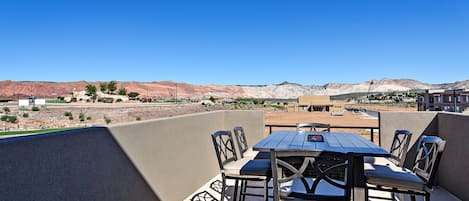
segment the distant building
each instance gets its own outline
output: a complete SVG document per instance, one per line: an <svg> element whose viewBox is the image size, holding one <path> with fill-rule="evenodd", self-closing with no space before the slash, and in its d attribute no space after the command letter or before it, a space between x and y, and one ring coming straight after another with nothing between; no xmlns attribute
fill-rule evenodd
<svg viewBox="0 0 469 201"><path fill-rule="evenodd" d="M422 94L419 94L418 99L418 111L437 111L460 112L464 112L469 106L469 90L465 89L460 89L456 90L426 90L426 92Z"/></svg>
<svg viewBox="0 0 469 201"><path fill-rule="evenodd" d="M330 100L330 96L299 96L297 100L297 106L298 110L308 111L312 112L314 111L331 112L336 115L340 115L344 110L344 103L334 102Z"/></svg>

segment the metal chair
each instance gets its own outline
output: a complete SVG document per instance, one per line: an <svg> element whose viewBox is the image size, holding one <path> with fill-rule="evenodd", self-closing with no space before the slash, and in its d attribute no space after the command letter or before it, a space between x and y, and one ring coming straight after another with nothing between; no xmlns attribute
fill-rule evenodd
<svg viewBox="0 0 469 201"><path fill-rule="evenodd" d="M246 157L252 159L265 159L270 160L270 152L261 152L252 150L252 149L253 148L248 146L245 134L243 127L239 126L235 126L233 130L235 135L238 142L238 146L241 158L245 158Z"/></svg>
<svg viewBox="0 0 469 201"><path fill-rule="evenodd" d="M330 132L330 124L316 123L297 123L297 131L315 131L317 132L321 131L326 132Z"/></svg>
<svg viewBox="0 0 469 201"><path fill-rule="evenodd" d="M340 153L324 153L284 150L286 151L279 151L271 150L271 159L274 194L274 200L278 201L281 199L294 199L298 198L303 199L322 200L335 201L333 200L350 201L352 174L348 174L351 156Z"/></svg>
<svg viewBox="0 0 469 201"><path fill-rule="evenodd" d="M215 149L216 154L220 169L222 178L221 201L223 201L226 195L225 191L227 186L225 181L228 179L235 179L234 199L232 200L237 200L238 190L238 181L264 181L264 200L268 200L268 182L271 178L270 160L251 160L247 158L239 159L237 158L234 144L232 135L230 131L217 131L212 134L212 139ZM253 194L249 194L245 193L243 196L247 195L254 196L263 196L261 195Z"/></svg>
<svg viewBox="0 0 469 201"><path fill-rule="evenodd" d="M410 194L413 201L415 201L415 195L423 195L426 201L430 201L430 195L438 166L440 160L445 147L445 141L436 136L424 136L426 135L420 137L417 146L417 156L412 171L408 169L400 167L394 164L381 165L371 164L365 164L365 166L373 166L364 171L368 185L367 188L376 190L387 191L394 193ZM392 199L395 199L394 194Z"/></svg>
<svg viewBox="0 0 469 201"><path fill-rule="evenodd" d="M402 167L406 158L408 150L408 148L411 138L412 134L410 131L406 130L396 130L394 134L394 137L389 151L391 154L391 156L386 158L384 157L364 157L364 162L367 163L375 164L380 165L385 165L391 163L392 163L400 167Z"/></svg>

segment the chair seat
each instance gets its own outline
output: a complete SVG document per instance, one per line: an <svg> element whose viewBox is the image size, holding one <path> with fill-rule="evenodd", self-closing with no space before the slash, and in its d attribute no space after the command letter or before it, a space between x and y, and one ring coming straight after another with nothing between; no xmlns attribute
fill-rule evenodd
<svg viewBox="0 0 469 201"><path fill-rule="evenodd" d="M368 183L374 185L408 190L419 191L425 191L425 181L411 171L405 168L399 167L391 163L387 165L381 165L365 163L364 165L365 171L365 175Z"/></svg>
<svg viewBox="0 0 469 201"><path fill-rule="evenodd" d="M382 157L373 157L365 156L364 159L364 163L367 163L375 165L383 165L385 166L391 164L395 164L390 158Z"/></svg>
<svg viewBox="0 0 469 201"><path fill-rule="evenodd" d="M266 159L270 160L270 152L261 152L252 150L252 148L250 148L246 150L247 151L243 153L243 156L247 158L254 159Z"/></svg>
<svg viewBox="0 0 469 201"><path fill-rule="evenodd" d="M266 177L271 177L271 165L269 160L252 160L248 158L245 158L227 163L224 167L225 173L227 176L252 178L259 177L263 178Z"/></svg>

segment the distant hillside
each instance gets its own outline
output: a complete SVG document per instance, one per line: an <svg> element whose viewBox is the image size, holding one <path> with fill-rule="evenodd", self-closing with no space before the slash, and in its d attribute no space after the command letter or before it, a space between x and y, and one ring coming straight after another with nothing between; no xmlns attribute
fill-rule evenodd
<svg viewBox="0 0 469 201"><path fill-rule="evenodd" d="M469 88L469 80L459 81L453 83L433 84L423 83L419 81L410 79L382 79L380 80L371 80L356 84L340 83L330 83L321 86L317 85L302 85L288 82L284 82L279 84L263 85L239 85L235 86L215 85L194 85L186 83L178 83L170 81L152 82L118 82L118 88L125 87L128 92L136 92L140 93L142 97L152 97L169 98L173 97L186 98L200 98L204 97L235 98L247 97L254 98L269 98L294 99L302 95L333 95L360 93L375 92L405 91L412 90L437 89ZM58 96L64 96L69 94L73 91L84 91L86 85L91 84L99 86L100 82L88 82L84 81L72 82L52 82L30 81L7 81L0 81L0 98L13 98L26 97L32 94L37 97L54 98Z"/></svg>

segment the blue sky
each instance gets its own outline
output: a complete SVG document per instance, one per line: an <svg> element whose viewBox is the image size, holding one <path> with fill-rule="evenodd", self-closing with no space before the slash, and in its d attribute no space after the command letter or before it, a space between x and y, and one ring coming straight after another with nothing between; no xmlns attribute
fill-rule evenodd
<svg viewBox="0 0 469 201"><path fill-rule="evenodd" d="M372 79L391 78L409 78L431 83L442 83L469 79L469 2L462 0L322 0L284 0L188 1L169 0L163 1L102 1L72 0L42 1L2 0L0 6L0 80L55 81L106 81L110 80L129 81L157 81L170 80L195 84L271 84L286 81L309 85L321 85L330 82L357 83Z"/></svg>

